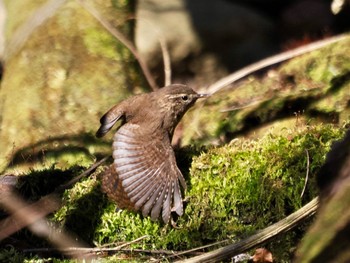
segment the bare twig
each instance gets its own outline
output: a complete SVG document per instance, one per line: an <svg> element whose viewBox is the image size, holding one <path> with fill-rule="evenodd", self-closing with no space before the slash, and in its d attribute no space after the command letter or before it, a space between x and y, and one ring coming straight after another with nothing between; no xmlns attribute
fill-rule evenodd
<svg viewBox="0 0 350 263"><path fill-rule="evenodd" d="M69 181L68 183L61 185L55 189L55 191L43 197L38 201L34 203L29 205L22 200L10 190L0 192L0 206L1 204L12 213L9 217L0 222L0 240L5 238L17 231L27 226L43 219L46 215L55 211L60 208L60 204L58 194L62 192L71 186L79 180L84 177L90 174L99 166L110 157L105 157L99 161L95 162L91 167L78 176ZM25 220L17 220L22 216L26 216ZM25 207L24 212L19 209L19 207ZM17 211L17 209L19 214L15 214L10 211ZM12 207L13 204L16 207Z"/></svg>
<svg viewBox="0 0 350 263"><path fill-rule="evenodd" d="M44 217L48 212L58 208L59 207L58 202L51 198L50 199L46 198L39 201L31 205L26 202L21 198L11 191L7 192L2 194L0 198L0 203L8 212L12 214L11 219L13 219L12 225L18 224L20 228L26 226L30 229L29 230L38 236L46 239L56 247L60 251L66 254L64 248L69 247L83 247L87 245L77 241L76 238L66 232L62 229L55 229ZM1 228L1 239L7 236L10 228L6 227L4 232ZM81 253L77 253L77 257L81 257ZM9 220L1 223L8 224ZM0 225L3 227L3 224Z"/></svg>
<svg viewBox="0 0 350 263"><path fill-rule="evenodd" d="M157 25L146 19L135 18L138 22L142 22L148 24L149 28L155 32L157 36L161 50L162 54L165 78L165 86L170 85L172 81L171 61L170 56L169 50L168 48L166 39L162 33L157 29Z"/></svg>
<svg viewBox="0 0 350 263"><path fill-rule="evenodd" d="M53 198L53 196L50 198L44 198L35 203L31 205L27 204L16 195L10 191L5 192L7 193L2 192L0 199L0 205L12 212L13 214L0 222L0 240L2 240L14 233L27 226L27 225L31 225L40 220L48 214L56 210L60 207L60 203L57 198ZM21 219L21 215L25 217L25 219Z"/></svg>
<svg viewBox="0 0 350 263"><path fill-rule="evenodd" d="M259 61L241 69L221 79L208 87L207 92L212 94L217 92L226 86L256 71L261 69L281 62L289 59L309 52L323 47L336 42L343 40L347 35L346 34L342 34L330 38L314 42L304 46L272 56L265 59Z"/></svg>
<svg viewBox="0 0 350 263"><path fill-rule="evenodd" d="M41 25L49 18L54 15L58 8L60 8L67 0L50 0L43 5L34 12L14 33L8 44L6 46L6 50L5 50L3 59L5 62L21 48L25 43L29 37L34 31L36 29Z"/></svg>
<svg viewBox="0 0 350 263"><path fill-rule="evenodd" d="M219 262L225 259L229 258L253 248L262 244L270 240L280 234L284 233L288 231L299 224L307 218L315 214L319 203L318 198L314 198L313 200L292 214L272 225L245 239L238 242L216 250L182 261L177 261L180 262L192 263L203 262Z"/></svg>
<svg viewBox="0 0 350 263"><path fill-rule="evenodd" d="M227 243L230 241L228 240L223 240L221 241L220 241L210 244L199 247L184 251L180 252L174 252L174 254L170 256L166 257L168 259L174 257L178 257L182 255L185 255L190 254L199 250L200 250L215 246L225 243Z"/></svg>
<svg viewBox="0 0 350 263"><path fill-rule="evenodd" d="M86 4L84 0L76 0L79 4L89 12L103 27L117 39L127 48L130 50L130 51L134 56L138 62L152 90L156 90L159 88L156 83L148 67L132 43L120 32L115 28L105 19L101 16L95 8Z"/></svg>
<svg viewBox="0 0 350 263"><path fill-rule="evenodd" d="M309 170L310 162L309 153L307 149L304 151L306 152L307 160L307 167L305 181L303 189L301 193L300 198L302 198L306 189L307 184L308 182L309 174Z"/></svg>
<svg viewBox="0 0 350 263"><path fill-rule="evenodd" d="M117 249L121 249L130 245L138 242L146 238L147 238L151 237L149 235L145 235L143 236L138 238L134 240L127 242L124 243L118 246L114 247L114 249L119 250Z"/></svg>
<svg viewBox="0 0 350 263"><path fill-rule="evenodd" d="M113 252L121 252L140 253L156 255L173 255L175 251L163 250L154 250L136 249L132 248L130 249L114 247L108 248L90 248L72 247L68 247L70 248L65 248L61 251L63 251L68 254L72 254L76 253L83 254L83 253L88 254L92 253ZM32 248L28 249L23 249L22 252L25 253L38 253L47 252L47 253L56 251L56 249L52 248ZM198 253L192 251L191 255L198 255Z"/></svg>
<svg viewBox="0 0 350 263"><path fill-rule="evenodd" d="M80 175L75 177L68 182L56 188L55 191L56 193L61 192L65 190L80 180L80 179L89 175L98 167L106 161L109 157L110 156L107 156L96 162L89 168L81 174Z"/></svg>
<svg viewBox="0 0 350 263"><path fill-rule="evenodd" d="M159 41L162 53L163 59L164 68L165 78L165 86L167 86L171 84L171 63L170 56L168 50L167 44L165 38L161 36L159 36Z"/></svg>
<svg viewBox="0 0 350 263"><path fill-rule="evenodd" d="M131 244L136 243L148 237L150 237L146 235L131 241L118 246L112 247L99 247L93 248L75 247L63 248L64 253L74 254L76 253L85 254L109 252L132 252L152 254L163 255L169 255L167 258L177 257L181 255L198 255L197 251L228 242L228 240L221 241L211 244L192 249L184 251L178 252L166 250L154 250L132 249L124 249ZM34 248L32 249L23 249L24 254L25 253L50 252L54 252L56 249L46 248Z"/></svg>

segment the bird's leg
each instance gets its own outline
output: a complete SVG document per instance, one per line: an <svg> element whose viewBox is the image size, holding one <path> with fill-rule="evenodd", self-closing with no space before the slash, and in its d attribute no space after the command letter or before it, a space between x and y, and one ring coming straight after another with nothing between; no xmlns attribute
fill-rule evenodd
<svg viewBox="0 0 350 263"><path fill-rule="evenodd" d="M171 215L170 220L171 226L176 229L181 229L181 228L177 226L176 222Z"/></svg>

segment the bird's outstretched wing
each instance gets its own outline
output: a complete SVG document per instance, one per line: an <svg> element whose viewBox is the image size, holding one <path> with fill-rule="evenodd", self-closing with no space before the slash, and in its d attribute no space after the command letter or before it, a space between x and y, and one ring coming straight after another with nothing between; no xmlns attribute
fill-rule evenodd
<svg viewBox="0 0 350 263"><path fill-rule="evenodd" d="M183 207L179 181L185 189L186 184L184 179L176 164L174 153L170 143L170 138L161 140L159 136L154 136L152 139L145 136L136 124L126 124L119 129L114 136L113 149L113 155L114 161L113 165L118 177L118 184L122 187L121 191L125 192L130 201L133 205L134 210L141 210L144 216L150 215L153 220L158 219L161 212L163 221L167 223L170 218L171 211L175 211L179 215L183 215Z"/></svg>

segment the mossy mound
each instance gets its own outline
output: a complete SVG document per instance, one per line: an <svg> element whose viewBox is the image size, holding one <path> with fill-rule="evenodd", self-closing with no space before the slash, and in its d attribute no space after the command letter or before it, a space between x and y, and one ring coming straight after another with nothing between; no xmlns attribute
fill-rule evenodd
<svg viewBox="0 0 350 263"><path fill-rule="evenodd" d="M310 124L325 123L340 124L348 119L350 111L350 54L349 50L350 36L348 36L338 42L327 46L323 48L291 59L279 65L272 66L263 74L256 73L245 78L240 81L222 89L204 101L196 104L193 110L184 116L183 124L184 130L183 144L205 143L209 142L219 144L225 143L238 136L249 136L258 137L273 125L283 122L282 127L291 127L295 125L295 116L298 116L298 123Z"/></svg>
<svg viewBox="0 0 350 263"><path fill-rule="evenodd" d="M285 134L276 136L270 133L257 140L238 139L225 146L202 149L202 152L193 158L187 183L185 214L176 220L177 228L152 221L148 218L143 218L140 214L119 210L116 205L107 200L100 190L99 171L89 178L83 180L64 193L62 198L64 206L53 215L51 219L76 235L83 241L93 245L131 241L146 235L148 236L130 247L141 249L163 249L180 251L228 239L234 242L285 217L309 201L318 194L315 181L315 176L323 162L332 142L342 137L346 126L339 128L329 125L295 127L295 130L285 129ZM288 260L305 230L305 224L268 245L274 256L281 260ZM309 176L305 193L301 198L307 172Z"/></svg>

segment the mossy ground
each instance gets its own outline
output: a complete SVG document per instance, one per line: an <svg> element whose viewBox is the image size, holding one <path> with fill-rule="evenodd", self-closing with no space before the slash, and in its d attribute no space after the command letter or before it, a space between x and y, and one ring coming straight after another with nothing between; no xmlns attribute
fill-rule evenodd
<svg viewBox="0 0 350 263"><path fill-rule="evenodd" d="M283 218L299 208L317 195L315 176L334 140L341 138L346 128L329 125L318 125L316 126L302 126L284 130L284 135L276 135L269 133L259 139L237 139L224 146L197 149L187 148L180 155L189 157L182 159L182 170L191 172L185 175L187 183L185 214L176 220L177 228L144 218L140 214L118 210L116 205L107 200L100 190L99 170L88 178L82 180L71 188L66 190L62 196L63 206L58 211L51 215L49 219L75 234L83 241L93 246L99 246L111 243L118 244L147 235L147 238L129 246L134 249L157 250L162 249L180 251L228 239L233 242L245 237ZM58 185L83 171L85 167L73 167L64 171L54 168L29 173L24 183L19 184L19 190L28 198L34 200L48 193ZM280 262L288 261L307 226L308 222L266 245ZM24 258L28 256L5 246L0 255L4 257L8 255ZM13 237L31 243L33 236L25 230ZM305 183L307 169L309 169L309 178L304 196L300 196ZM40 241L37 246L45 246L45 241ZM133 257L132 253L126 257ZM188 158L193 157L192 162ZM308 159L310 163L307 168Z"/></svg>

